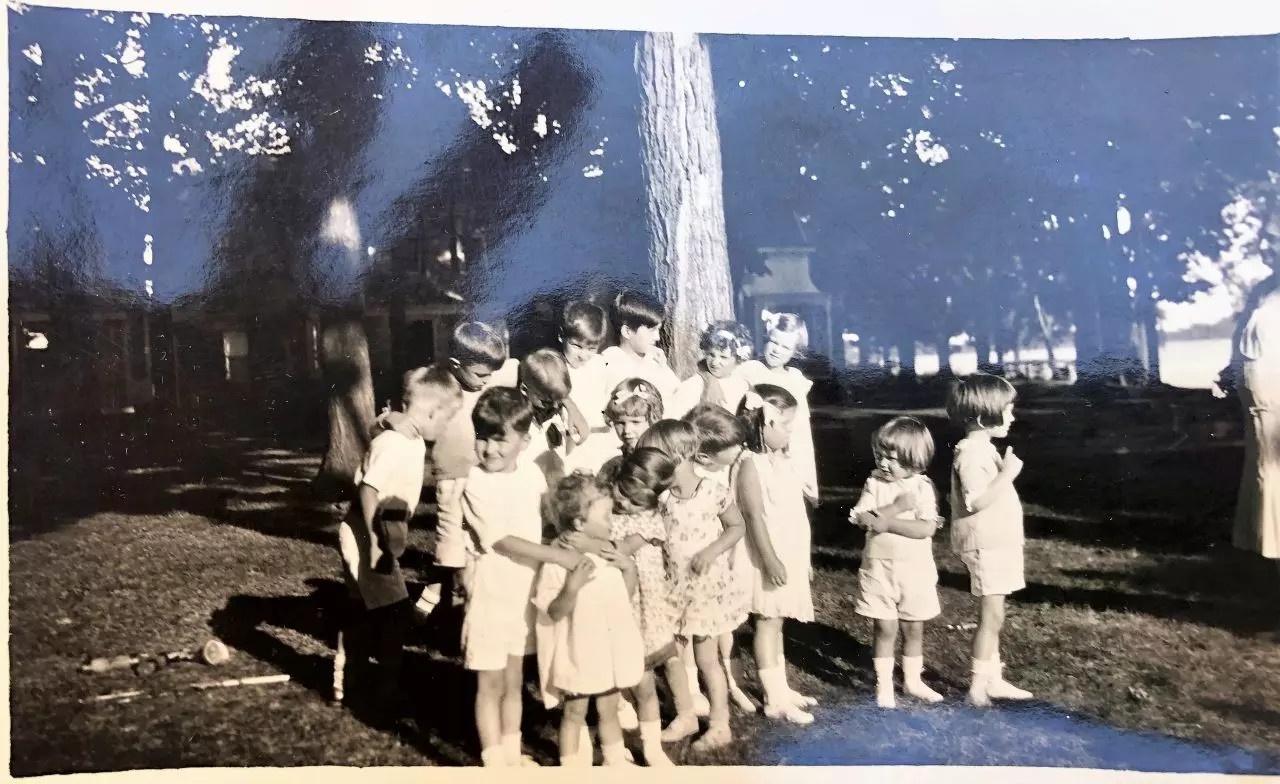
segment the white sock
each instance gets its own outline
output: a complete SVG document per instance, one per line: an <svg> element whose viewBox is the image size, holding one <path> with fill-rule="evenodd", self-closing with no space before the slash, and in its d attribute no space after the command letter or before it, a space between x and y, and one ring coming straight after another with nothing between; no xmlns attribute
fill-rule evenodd
<svg viewBox="0 0 1280 784"><path fill-rule="evenodd" d="M661 740L662 730L660 721L641 721L639 727L645 761L646 765L650 767L668 766L672 764L663 749Z"/></svg>
<svg viewBox="0 0 1280 784"><path fill-rule="evenodd" d="M803 709L807 709L816 706L818 702L814 697L802 694L798 692L790 686L785 655L781 655L779 669L781 670L783 681L787 689L791 694L794 702Z"/></svg>
<svg viewBox="0 0 1280 784"><path fill-rule="evenodd" d="M902 667L904 678L904 690L912 696L927 702L942 702L942 696L922 681L923 664L923 656L912 657L902 656Z"/></svg>
<svg viewBox="0 0 1280 784"><path fill-rule="evenodd" d="M609 766L623 766L631 764L627 758L627 751L624 744L620 741L611 744L602 745L603 759L604 765Z"/></svg>
<svg viewBox="0 0 1280 784"><path fill-rule="evenodd" d="M513 765L518 765L522 757L522 736L518 733L515 733L502 736L502 746L509 761Z"/></svg>
<svg viewBox="0 0 1280 784"><path fill-rule="evenodd" d="M441 585L438 583L426 586L416 604L416 608L426 614L430 614L439 603L441 596Z"/></svg>
<svg viewBox="0 0 1280 784"><path fill-rule="evenodd" d="M896 707L896 701L894 693L893 675L895 664L894 658L890 657L874 658L873 663L876 675L876 688L877 704L883 708L891 708Z"/></svg>
<svg viewBox="0 0 1280 784"><path fill-rule="evenodd" d="M504 747L500 745L487 748L482 750L481 760L484 767L503 767L511 765Z"/></svg>
<svg viewBox="0 0 1280 784"><path fill-rule="evenodd" d="M969 694L969 701L973 704L979 706L990 706L990 696L989 691L999 667L995 660L984 660L972 659L972 679Z"/></svg>

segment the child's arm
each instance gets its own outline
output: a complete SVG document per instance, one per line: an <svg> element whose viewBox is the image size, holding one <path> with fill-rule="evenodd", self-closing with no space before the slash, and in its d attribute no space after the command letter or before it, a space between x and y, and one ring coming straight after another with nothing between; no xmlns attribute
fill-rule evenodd
<svg viewBox="0 0 1280 784"><path fill-rule="evenodd" d="M746 460L739 467L737 480L736 507L744 521L744 533L751 545L760 556L765 579L774 585L784 585L787 577L785 568L777 557L769 536L763 514L763 501L759 483L758 471L752 461Z"/></svg>
<svg viewBox="0 0 1280 784"><path fill-rule="evenodd" d="M493 543L492 551L510 558L517 558L535 561L539 563L555 563L571 571L577 568L582 561L588 560L584 555L574 551L533 542L514 536L506 536Z"/></svg>
<svg viewBox="0 0 1280 784"><path fill-rule="evenodd" d="M395 411L388 411L378 416L371 430L371 435L374 436L387 430L391 430L411 438L419 438L419 432L413 425L408 415L403 412Z"/></svg>
<svg viewBox="0 0 1280 784"><path fill-rule="evenodd" d="M965 504L971 512L980 512L993 505L1007 492L1011 489L1023 466L1022 462L1009 447L1004 458L994 478L988 483L989 470L979 465L975 466L968 460L962 459L956 468L961 487L961 494ZM985 489L975 498L971 488L980 487L986 483Z"/></svg>
<svg viewBox="0 0 1280 784"><path fill-rule="evenodd" d="M630 558L649 542L641 535L637 533L632 533L616 544L616 551L618 555Z"/></svg>
<svg viewBox="0 0 1280 784"><path fill-rule="evenodd" d="M554 621L559 621L571 613L576 605L576 600L581 589L588 581L594 569L594 565L589 559L583 558L578 564L570 568L564 584L556 598L548 605L546 610L549 617Z"/></svg>
<svg viewBox="0 0 1280 784"><path fill-rule="evenodd" d="M633 596L638 588L638 571L634 562L630 557L618 556L610 561L612 565L616 566L621 571L627 591L629 596Z"/></svg>
<svg viewBox="0 0 1280 784"><path fill-rule="evenodd" d="M370 560L368 566L371 570L375 570L382 554L377 542L377 538L374 529L374 520L378 510L378 492L376 488L363 482L359 488L358 497L361 509L361 516L370 544Z"/></svg>
<svg viewBox="0 0 1280 784"><path fill-rule="evenodd" d="M569 438L566 447L566 453L571 452L572 448L584 442L591 431L585 417L574 401L570 398L566 398L564 402L565 416Z"/></svg>
<svg viewBox="0 0 1280 784"><path fill-rule="evenodd" d="M694 556L690 563L690 567L694 574L700 574L707 569L714 560L728 551L733 547L743 538L745 531L745 521L736 503L731 503L719 516L724 529L721 535L709 545Z"/></svg>

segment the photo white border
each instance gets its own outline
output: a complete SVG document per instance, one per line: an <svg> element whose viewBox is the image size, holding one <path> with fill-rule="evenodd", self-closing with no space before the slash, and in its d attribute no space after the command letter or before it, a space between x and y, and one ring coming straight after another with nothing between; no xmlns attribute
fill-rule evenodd
<svg viewBox="0 0 1280 784"><path fill-rule="evenodd" d="M1038 0L916 0L908 4L799 0L776 2L720 0L521 0L467 0L400 2L393 0L363 0L359 4L332 0L115 0L98 3L79 0L53 0L23 6L187 14L534 28L609 29L741 34L960 39L1167 39L1280 34L1280 0L1240 0L1230 6L1203 0L1064 0L1052 4ZM714 768L690 766L663 771L667 781L764 782L783 776L792 782L844 784L852 775L859 782L907 783L940 781L982 784L1091 784L1095 782L1243 782L1276 780L1280 777L1144 773L1070 768L968 767L768 767ZM509 784L513 772L466 768L310 768L218 768L85 774L26 778L31 782L114 784L160 781L188 784L221 784L227 781L264 782L369 780L385 784L447 780L492 781ZM605 780L603 769L570 773L558 768L521 770L520 779L533 781ZM4 256L7 264L9 108L6 100L0 130L6 165L0 171L0 211L5 217ZM9 693L8 645L0 651L0 681L7 704ZM637 780L651 777L641 769L608 772L612 779ZM0 499L7 511L8 449L4 449ZM8 558L0 568L0 590L8 607ZM8 24L0 25L0 41L8 53ZM11 751L6 741L1 754L7 776ZM7 383L0 390L7 432ZM7 641L9 612L0 617L0 630ZM7 315L8 285L7 274L0 286ZM8 57L0 61L3 82L8 85ZM0 717L7 741L10 717L7 710ZM7 351L0 372L8 379Z"/></svg>

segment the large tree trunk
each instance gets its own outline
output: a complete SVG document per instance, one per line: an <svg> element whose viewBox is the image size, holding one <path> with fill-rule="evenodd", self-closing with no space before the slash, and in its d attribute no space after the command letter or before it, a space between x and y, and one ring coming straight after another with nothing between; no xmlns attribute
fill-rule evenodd
<svg viewBox="0 0 1280 784"><path fill-rule="evenodd" d="M326 493L341 493L354 487L355 477L370 440L369 435L374 419L374 400L367 335L359 313L343 312L326 318L322 331L321 342L323 379L328 395L328 414L329 430L328 445L316 482L319 489Z"/></svg>
<svg viewBox="0 0 1280 784"><path fill-rule="evenodd" d="M696 34L648 33L636 48L635 63L642 90L641 136L648 197L647 219L650 237L650 257L655 273L657 293L668 309L668 335L672 368L683 378L693 373L697 365L699 333L713 320L733 318L733 299L725 227L720 146L709 54Z"/></svg>

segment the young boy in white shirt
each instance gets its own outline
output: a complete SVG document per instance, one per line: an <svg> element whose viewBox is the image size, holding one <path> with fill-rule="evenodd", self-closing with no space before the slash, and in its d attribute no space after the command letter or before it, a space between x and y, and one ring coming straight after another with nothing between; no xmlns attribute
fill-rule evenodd
<svg viewBox="0 0 1280 784"><path fill-rule="evenodd" d="M530 431L534 423L534 406L525 394L507 387L495 387L482 394L472 414L478 463L468 474L462 496L465 528L475 548L465 574L467 602L462 634L464 667L477 673L475 716L484 766L514 766L531 763L521 752L524 657L532 653L533 605L532 594L538 566L549 561L573 570L585 556L574 551L543 545L542 501L548 482L536 463L521 458L530 445Z"/></svg>
<svg viewBox="0 0 1280 784"><path fill-rule="evenodd" d="M619 331L619 345L608 348L601 355L608 373L606 388L613 391L620 382L630 378L641 378L651 383L658 390L664 401L674 400L680 381L669 365L665 354L658 346L661 328L666 316L664 308L654 297L636 292L621 292L615 300L614 319Z"/></svg>
<svg viewBox="0 0 1280 784"><path fill-rule="evenodd" d="M426 451L461 405L462 391L454 377L438 368L418 368L405 374L403 397L407 433L383 431L373 439L356 477L359 493L346 518L339 524L339 544L344 576L352 601L339 635L334 677L334 699L340 703L344 696L345 667L349 648L355 660L363 664L372 654L382 672L376 687L381 701L398 702L399 677L409 610L407 587L398 562L406 547L408 523L418 503L423 482Z"/></svg>

